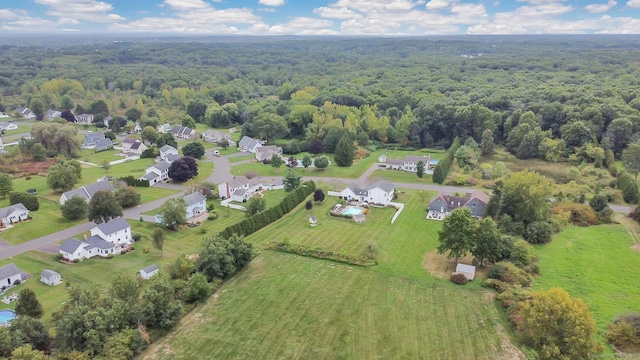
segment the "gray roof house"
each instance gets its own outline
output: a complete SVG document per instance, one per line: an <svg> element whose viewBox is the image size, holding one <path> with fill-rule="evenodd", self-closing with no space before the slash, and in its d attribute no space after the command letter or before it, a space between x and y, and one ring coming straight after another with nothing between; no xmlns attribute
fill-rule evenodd
<svg viewBox="0 0 640 360"><path fill-rule="evenodd" d="M348 200L353 200L387 206L393 199L395 187L392 183L386 180L382 180L365 189L361 188L356 184L352 183L346 188L339 193L339 196Z"/></svg>
<svg viewBox="0 0 640 360"><path fill-rule="evenodd" d="M19 113L26 119L34 119L37 117L36 116L30 109L26 107L25 107L20 106L16 107L15 111Z"/></svg>
<svg viewBox="0 0 640 360"><path fill-rule="evenodd" d="M148 279L154 276L158 273L159 269L157 265L156 264L152 264L148 266L139 271L140 276L144 279Z"/></svg>
<svg viewBox="0 0 640 360"><path fill-rule="evenodd" d="M273 145L269 146L260 146L255 149L255 156L257 161L262 161L269 160L274 156L282 156L283 151L281 147Z"/></svg>
<svg viewBox="0 0 640 360"><path fill-rule="evenodd" d="M40 281L50 286L54 286L60 284L62 281L61 274L55 271L47 269L46 269L41 272L41 276Z"/></svg>
<svg viewBox="0 0 640 360"><path fill-rule="evenodd" d="M93 133L88 133L84 134L84 142L83 140L82 148L92 148L96 147L96 143L100 140L105 139L105 137L104 133L100 132L91 132Z"/></svg>
<svg viewBox="0 0 640 360"><path fill-rule="evenodd" d="M60 205L64 205L65 202L74 196L79 196L88 202L93 196L97 191L102 191L106 190L113 191L112 185L107 181L101 181L92 183L70 191L63 193L59 201Z"/></svg>
<svg viewBox="0 0 640 360"><path fill-rule="evenodd" d="M28 219L29 215L29 210L21 203L16 203L18 204L11 205L7 207L0 208L0 226L4 225L4 226L19 222L20 221Z"/></svg>
<svg viewBox="0 0 640 360"><path fill-rule="evenodd" d="M61 117L61 112L57 110L50 109L44 112L44 118L48 120L53 120Z"/></svg>
<svg viewBox="0 0 640 360"><path fill-rule="evenodd" d="M130 224L123 218L120 217L98 225L90 230L92 236L98 236L103 239L117 245L123 245L127 246L133 242Z"/></svg>
<svg viewBox="0 0 640 360"><path fill-rule="evenodd" d="M16 281L18 280L22 281L22 273L15 263L10 263L0 267L0 288L8 287L15 284Z"/></svg>
<svg viewBox="0 0 640 360"><path fill-rule="evenodd" d="M203 139L204 140L211 143L217 143L225 139L229 141L231 144L231 138L230 134L211 129L208 130L201 134Z"/></svg>
<svg viewBox="0 0 640 360"><path fill-rule="evenodd" d="M477 190L472 193L467 193L463 196L447 194L439 194L429 202L428 208L429 210L429 214L427 218L440 220L443 216L440 215L447 215L455 209L462 207L466 207L470 209L474 217L483 217L486 211L486 208L489 201L489 196L481 191Z"/></svg>
<svg viewBox="0 0 640 360"><path fill-rule="evenodd" d="M261 140L257 140L253 138L244 135L238 144L238 147L239 151L249 152L251 153L255 153L257 148L260 147L264 146L265 142L265 141Z"/></svg>
<svg viewBox="0 0 640 360"><path fill-rule="evenodd" d="M171 130L170 133L175 137L186 139L191 139L196 138L197 134L195 130L188 127L183 126L179 125L174 125Z"/></svg>
<svg viewBox="0 0 640 360"><path fill-rule="evenodd" d="M96 152L108 150L108 149L113 148L113 143L111 139L109 138L104 138L96 141L95 146L95 150Z"/></svg>
<svg viewBox="0 0 640 360"><path fill-rule="evenodd" d="M199 192L194 192L183 197L184 201L185 201L186 205L185 209L187 214L186 217L188 219L197 216L206 212L206 197Z"/></svg>

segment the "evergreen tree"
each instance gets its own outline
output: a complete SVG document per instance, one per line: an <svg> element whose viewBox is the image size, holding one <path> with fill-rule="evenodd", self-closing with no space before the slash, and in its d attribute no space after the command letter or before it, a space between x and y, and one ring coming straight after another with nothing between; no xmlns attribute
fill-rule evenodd
<svg viewBox="0 0 640 360"><path fill-rule="evenodd" d="M40 318L43 314L43 309L41 304L37 298L35 293L30 288L25 288L20 291L18 300L16 306L15 311L17 315L21 315L28 316L34 318Z"/></svg>
<svg viewBox="0 0 640 360"><path fill-rule="evenodd" d="M335 150L334 157L337 165L341 167L348 167L353 164L354 156L355 151L352 139L348 133L344 133L337 145Z"/></svg>

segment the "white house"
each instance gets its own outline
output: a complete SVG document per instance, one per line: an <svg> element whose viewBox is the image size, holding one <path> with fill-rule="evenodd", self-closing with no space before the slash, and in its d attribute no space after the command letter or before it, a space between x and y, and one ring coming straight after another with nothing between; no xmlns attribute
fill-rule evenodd
<svg viewBox="0 0 640 360"><path fill-rule="evenodd" d="M169 179L168 172L170 165L167 161L160 161L159 163L150 166L146 168L146 173L140 179L149 181L149 185L152 186L156 184L164 181Z"/></svg>
<svg viewBox="0 0 640 360"><path fill-rule="evenodd" d="M422 156L408 155L402 160L396 159L388 159L387 160L385 156L385 161L381 161L382 155L378 158L380 162L385 162L387 169L401 170L414 173L417 172L417 165L421 160L424 164L424 171L428 174L432 173L430 166L430 156L426 155Z"/></svg>
<svg viewBox="0 0 640 360"><path fill-rule="evenodd" d="M92 124L94 121L94 116L91 114L81 114L75 116L75 123L80 124Z"/></svg>
<svg viewBox="0 0 640 360"><path fill-rule="evenodd" d="M23 118L28 119L34 119L37 117L36 116L29 108L25 107L18 107L14 110L18 113L21 114Z"/></svg>
<svg viewBox="0 0 640 360"><path fill-rule="evenodd" d="M239 201L241 202L246 200L263 186L262 182L257 178L249 179L245 177L237 177L232 180L227 182L218 183L218 192L222 200L231 198L235 201Z"/></svg>
<svg viewBox="0 0 640 360"><path fill-rule="evenodd" d="M165 161L170 162L168 159L169 155L177 155L179 156L178 150L172 146L168 145L165 145L160 148L160 158Z"/></svg>
<svg viewBox="0 0 640 360"><path fill-rule="evenodd" d="M54 120L57 118L61 118L61 112L57 110L49 109L44 113L44 118L48 120Z"/></svg>
<svg viewBox="0 0 640 360"><path fill-rule="evenodd" d="M14 285L16 281L22 282L22 273L15 263L10 263L0 267L0 288L5 288Z"/></svg>
<svg viewBox="0 0 640 360"><path fill-rule="evenodd" d="M171 133L174 137L178 138L187 139L195 139L197 136L196 130L191 128L179 125L176 125L171 128Z"/></svg>
<svg viewBox="0 0 640 360"><path fill-rule="evenodd" d="M215 130L210 129L201 134L203 139L204 140L211 143L217 143L221 141L226 139L230 144L231 146L231 138L230 134L221 132L216 130Z"/></svg>
<svg viewBox="0 0 640 360"><path fill-rule="evenodd" d="M206 197L199 192L195 192L182 197L186 204L186 218L189 219L200 215L206 212Z"/></svg>
<svg viewBox="0 0 640 360"><path fill-rule="evenodd" d="M152 264L148 266L139 271L140 277L143 279L147 280L154 276L158 273L159 269L157 265L156 264Z"/></svg>
<svg viewBox="0 0 640 360"><path fill-rule="evenodd" d="M140 122L136 122L136 123L132 131L137 134L142 132L142 128L140 124L138 123Z"/></svg>
<svg viewBox="0 0 640 360"><path fill-rule="evenodd" d="M22 203L18 203L4 208L0 208L0 225L5 226L12 224L28 219L29 215L29 211Z"/></svg>
<svg viewBox="0 0 640 360"><path fill-rule="evenodd" d="M96 256L105 257L118 254L114 244L104 240L99 236L92 236L83 241L81 241L71 238L66 239L59 247L59 253L66 259L70 261L79 261L85 259L91 258Z"/></svg>
<svg viewBox="0 0 640 360"><path fill-rule="evenodd" d="M395 186L390 182L386 180L382 180L365 189L360 188L357 184L353 183L339 193L339 196L347 200L353 200L386 206L393 200Z"/></svg>
<svg viewBox="0 0 640 360"><path fill-rule="evenodd" d="M244 135L238 144L238 150L246 152L255 153L258 147L263 147L266 143L266 142L262 140L257 140L253 138Z"/></svg>
<svg viewBox="0 0 640 360"><path fill-rule="evenodd" d="M148 149L148 148L143 142L138 139L130 146L128 153L131 154L140 156L144 151Z"/></svg>
<svg viewBox="0 0 640 360"><path fill-rule="evenodd" d="M107 241L119 246L128 246L133 242L130 224L123 218L119 217L108 222L100 224L90 229L91 236L98 236Z"/></svg>
<svg viewBox="0 0 640 360"><path fill-rule="evenodd" d="M65 202L74 196L79 196L85 200L85 201L89 202L93 196L97 191L102 191L106 190L113 191L114 189L108 181L101 181L92 183L70 191L63 193L59 201L60 205L64 205Z"/></svg>
<svg viewBox="0 0 640 360"><path fill-rule="evenodd" d="M18 126L12 122L1 122L0 125L0 130L7 131L14 130L18 129Z"/></svg>
<svg viewBox="0 0 640 360"><path fill-rule="evenodd" d="M282 156L282 151L283 151L281 147L273 145L269 146L261 146L256 148L255 151L255 156L257 161L261 162L266 160L270 160L273 156Z"/></svg>
<svg viewBox="0 0 640 360"><path fill-rule="evenodd" d="M171 125L167 123L160 125L157 126L157 131L162 134L169 133L171 130Z"/></svg>
<svg viewBox="0 0 640 360"><path fill-rule="evenodd" d="M50 286L54 286L59 284L63 282L62 281L61 274L55 271L47 269L46 269L41 272L40 276L40 281Z"/></svg>

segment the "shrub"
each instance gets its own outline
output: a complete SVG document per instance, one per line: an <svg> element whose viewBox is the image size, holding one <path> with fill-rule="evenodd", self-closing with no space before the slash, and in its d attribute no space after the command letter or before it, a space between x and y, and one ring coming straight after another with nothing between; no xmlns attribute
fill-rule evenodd
<svg viewBox="0 0 640 360"><path fill-rule="evenodd" d="M26 193L10 192L9 199L10 205L21 203L30 211L37 211L39 208L39 203L38 198L34 195Z"/></svg>
<svg viewBox="0 0 640 360"><path fill-rule="evenodd" d="M567 202L563 202L558 204L551 209L551 213L556 217L568 219L569 223L580 226L594 225L599 223L598 217L594 210L589 205Z"/></svg>
<svg viewBox="0 0 640 360"><path fill-rule="evenodd" d="M214 205L212 204L208 204L206 208L208 212L209 211L210 211L214 209Z"/></svg>
<svg viewBox="0 0 640 360"><path fill-rule="evenodd" d="M517 287L527 287L531 285L532 281L532 277L528 273L509 262L504 262L504 261L495 264L490 270L488 276L491 278L500 280L510 285Z"/></svg>
<svg viewBox="0 0 640 360"><path fill-rule="evenodd" d="M510 261L515 265L522 268L527 266L531 264L532 252L531 245L523 240L518 240L514 242L510 258Z"/></svg>
<svg viewBox="0 0 640 360"><path fill-rule="evenodd" d="M132 235L132 239L135 241L139 241L142 237L142 234L140 233L136 233Z"/></svg>
<svg viewBox="0 0 640 360"><path fill-rule="evenodd" d="M550 242L552 237L553 229L552 225L550 223L541 221L531 222L525 229L524 237L529 243L536 244L544 244Z"/></svg>
<svg viewBox="0 0 640 360"><path fill-rule="evenodd" d="M637 351L640 346L640 314L631 312L619 316L611 323L608 326L605 334L609 342L616 347L626 351Z"/></svg>
<svg viewBox="0 0 640 360"><path fill-rule="evenodd" d="M208 220L217 220L215 219L219 218L219 214L216 212L211 213L208 217Z"/></svg>
<svg viewBox="0 0 640 360"><path fill-rule="evenodd" d="M16 280L15 280L13 284L15 285L19 285L23 282L19 279L18 279Z"/></svg>
<svg viewBox="0 0 640 360"><path fill-rule="evenodd" d="M31 176L27 176L26 178L25 176L25 180L31 180Z"/></svg>
<svg viewBox="0 0 640 360"><path fill-rule="evenodd" d="M464 274L458 273L454 273L450 276L450 280L454 283L460 285L465 285L468 281L468 280Z"/></svg>

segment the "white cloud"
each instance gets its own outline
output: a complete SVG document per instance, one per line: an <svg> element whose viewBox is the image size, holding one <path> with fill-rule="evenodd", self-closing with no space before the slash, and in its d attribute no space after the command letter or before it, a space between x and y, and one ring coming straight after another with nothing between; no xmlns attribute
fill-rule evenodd
<svg viewBox="0 0 640 360"><path fill-rule="evenodd" d="M626 4L628 7L633 8L640 8L640 0L629 0Z"/></svg>
<svg viewBox="0 0 640 360"><path fill-rule="evenodd" d="M333 22L329 20L320 19L304 17L298 17L285 24L274 25L268 29L268 34L285 34L308 35L319 35L336 34L336 32L330 29L333 25Z"/></svg>
<svg viewBox="0 0 640 360"><path fill-rule="evenodd" d="M127 20L118 14L112 13L114 6L105 2L93 0L35 0L36 3L47 6L51 9L45 13L49 16L63 18L67 18L85 22L103 23L117 22Z"/></svg>
<svg viewBox="0 0 640 360"><path fill-rule="evenodd" d="M445 9L449 7L451 3L453 3L456 1L448 0L431 0L426 4L426 8L429 10L434 11Z"/></svg>
<svg viewBox="0 0 640 360"><path fill-rule="evenodd" d="M0 9L0 20L11 20L16 19L19 17L18 14L8 9Z"/></svg>
<svg viewBox="0 0 640 360"><path fill-rule="evenodd" d="M600 13L609 11L609 10L617 5L617 2L613 0L609 0L606 4L592 4L585 6L586 10L592 13Z"/></svg>
<svg viewBox="0 0 640 360"><path fill-rule="evenodd" d="M272 6L280 6L285 4L285 0L260 0L257 2L261 5Z"/></svg>
<svg viewBox="0 0 640 360"><path fill-rule="evenodd" d="M202 0L165 0L164 3L174 9L179 10L188 10L205 9L210 6Z"/></svg>
<svg viewBox="0 0 640 360"><path fill-rule="evenodd" d="M314 13L322 17L326 18L343 19L347 19L360 18L363 16L356 13L348 8L344 7L321 7L313 10Z"/></svg>

